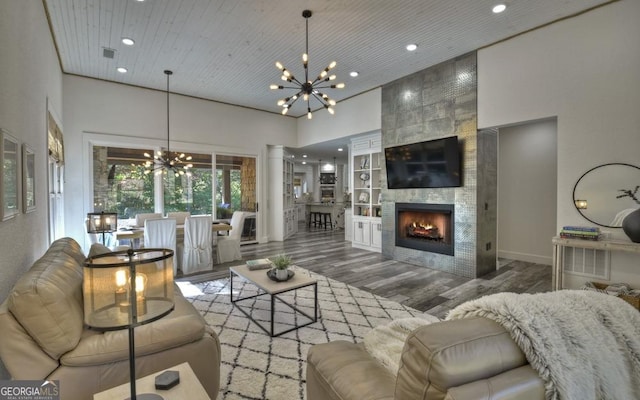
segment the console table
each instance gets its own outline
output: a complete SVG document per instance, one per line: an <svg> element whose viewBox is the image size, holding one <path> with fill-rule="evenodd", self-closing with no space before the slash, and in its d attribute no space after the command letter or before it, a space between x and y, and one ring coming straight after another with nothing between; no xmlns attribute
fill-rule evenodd
<svg viewBox="0 0 640 400"><path fill-rule="evenodd" d="M640 253L640 243L635 243L627 241L617 240L600 240L596 241L576 239L570 239L558 237L552 237L553 250L552 283L553 290L558 290L562 289L564 268L564 251L565 247L614 251L621 251L625 252Z"/></svg>

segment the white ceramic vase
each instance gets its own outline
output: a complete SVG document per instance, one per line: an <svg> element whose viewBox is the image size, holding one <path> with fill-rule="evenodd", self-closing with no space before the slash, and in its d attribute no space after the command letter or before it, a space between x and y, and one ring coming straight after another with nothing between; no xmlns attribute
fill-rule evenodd
<svg viewBox="0 0 640 400"><path fill-rule="evenodd" d="M286 280L288 277L288 269L276 269L275 271L275 275L278 280Z"/></svg>

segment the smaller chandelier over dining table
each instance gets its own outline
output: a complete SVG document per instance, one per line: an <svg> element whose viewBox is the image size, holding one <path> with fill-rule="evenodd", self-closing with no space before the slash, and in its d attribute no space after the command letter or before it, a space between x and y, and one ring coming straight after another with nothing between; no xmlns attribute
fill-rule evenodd
<svg viewBox="0 0 640 400"><path fill-rule="evenodd" d="M169 88L169 77L174 73L169 70L163 71L167 77L167 88L166 92L167 98L167 145L166 152L159 150L152 154L145 152L144 155L146 159L143 165L145 169L143 173L148 174L153 172L157 175L164 174L171 172L177 177L184 175L191 176L190 169L194 166L191 162L192 156L188 156L183 153L177 152L172 153L170 150L169 98L170 93Z"/></svg>
<svg viewBox="0 0 640 400"><path fill-rule="evenodd" d="M333 84L326 84L336 79L336 75L329 75L329 71L336 66L336 62L332 61L312 82L309 78L308 61L309 61L308 50L308 21L312 14L311 10L304 10L301 15L305 18L306 28L306 43L305 52L302 56L302 60L304 69L304 81L299 80L286 68L278 61L275 65L282 73L281 79L293 85L289 86L273 84L269 88L273 90L280 89L295 89L298 91L292 96L279 100L277 104L282 107L282 114L285 116L293 104L301 97L307 104L307 118L312 120L311 99L315 98L329 113L334 114L335 101L319 89L332 89L336 88L340 89L345 87L345 83Z"/></svg>

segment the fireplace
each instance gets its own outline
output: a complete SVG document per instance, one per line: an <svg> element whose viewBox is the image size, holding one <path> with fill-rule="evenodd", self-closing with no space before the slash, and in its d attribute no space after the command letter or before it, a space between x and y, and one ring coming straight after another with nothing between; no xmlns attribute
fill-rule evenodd
<svg viewBox="0 0 640 400"><path fill-rule="evenodd" d="M425 251L448 255L454 255L454 204L430 204L408 203L396 203L395 207L396 235L396 246Z"/></svg>

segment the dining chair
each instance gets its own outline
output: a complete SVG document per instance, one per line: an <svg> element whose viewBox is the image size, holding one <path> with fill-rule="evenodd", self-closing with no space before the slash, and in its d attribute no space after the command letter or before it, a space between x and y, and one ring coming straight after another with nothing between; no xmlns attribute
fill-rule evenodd
<svg viewBox="0 0 640 400"><path fill-rule="evenodd" d="M160 219L163 217L161 213L140 213L135 216L135 225L138 227L144 227L145 225L145 221L148 219Z"/></svg>
<svg viewBox="0 0 640 400"><path fill-rule="evenodd" d="M147 219L144 223L144 248L164 248L173 250L175 255L176 249L176 220L172 219L166 219L163 218L159 219ZM177 273L177 263L174 263L174 277Z"/></svg>
<svg viewBox="0 0 640 400"><path fill-rule="evenodd" d="M186 217L184 224L184 242L177 245L177 257L180 269L185 275L201 271L212 269L212 216L200 216Z"/></svg>
<svg viewBox="0 0 640 400"><path fill-rule="evenodd" d="M184 212L168 212L167 214L167 218L171 218L176 220L176 224L179 225L184 225L185 223L186 218L191 216L191 213L188 211Z"/></svg>
<svg viewBox="0 0 640 400"><path fill-rule="evenodd" d="M244 221L248 213L240 211L235 211L232 215L230 223L232 228L228 236L221 236L217 238L217 243L216 250L218 263L222 263L242 259L240 248L240 244Z"/></svg>
<svg viewBox="0 0 640 400"><path fill-rule="evenodd" d="M102 233L88 233L90 227L87 225L91 222L86 222L84 225L85 232L87 236L90 245L98 243L103 245L115 251L125 249L130 247L128 246L120 245L115 236L112 232L106 232L104 236L104 244L102 241ZM95 230L95 228L92 229Z"/></svg>

